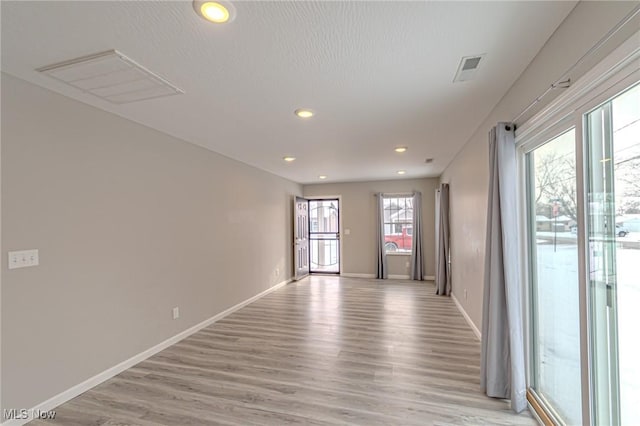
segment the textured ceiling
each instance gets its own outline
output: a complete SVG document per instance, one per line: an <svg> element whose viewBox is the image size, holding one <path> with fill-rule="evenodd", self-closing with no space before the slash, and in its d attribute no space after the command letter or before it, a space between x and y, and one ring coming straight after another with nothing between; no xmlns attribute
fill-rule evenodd
<svg viewBox="0 0 640 426"><path fill-rule="evenodd" d="M405 178L439 175L552 34L577 2L538 2L236 2L237 18L233 23L215 26L195 15L191 2L109 1L64 2L2 2L2 71L254 166L301 183L317 182L321 173L329 176L326 182L399 178L395 171L406 170ZM38 67L114 48L183 89L186 94L116 106L34 72ZM473 81L452 83L462 56L487 54ZM303 121L292 114L301 106L316 110L316 117ZM410 149L404 154L393 153L396 145L406 145ZM286 153L298 158L293 164L281 161ZM430 164L423 163L428 156L436 160Z"/></svg>

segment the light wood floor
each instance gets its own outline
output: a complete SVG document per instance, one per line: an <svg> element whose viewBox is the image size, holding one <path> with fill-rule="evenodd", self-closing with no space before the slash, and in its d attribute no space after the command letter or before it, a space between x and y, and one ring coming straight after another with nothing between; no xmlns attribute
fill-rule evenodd
<svg viewBox="0 0 640 426"><path fill-rule="evenodd" d="M236 425L331 424L386 425L536 425L530 414L514 415L503 401L488 398L479 391L480 345L450 298L435 296L433 284L405 281L353 279L314 276L297 283L292 283L244 308L57 408L56 424L75 425L196 425L223 424Z"/></svg>

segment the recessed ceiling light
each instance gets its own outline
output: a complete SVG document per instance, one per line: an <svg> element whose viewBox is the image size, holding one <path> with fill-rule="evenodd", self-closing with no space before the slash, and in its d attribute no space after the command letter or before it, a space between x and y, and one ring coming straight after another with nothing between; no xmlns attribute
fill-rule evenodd
<svg viewBox="0 0 640 426"><path fill-rule="evenodd" d="M283 160L287 162L291 162L295 160L296 158L292 156L287 156L283 157Z"/></svg>
<svg viewBox="0 0 640 426"><path fill-rule="evenodd" d="M327 179L327 176L326 175L321 175L317 177L321 180L323 180Z"/></svg>
<svg viewBox="0 0 640 426"><path fill-rule="evenodd" d="M235 7L229 2L225 0L207 1L197 0L193 2L193 6L198 15L207 20L214 23L223 23L232 22L235 18Z"/></svg>
<svg viewBox="0 0 640 426"><path fill-rule="evenodd" d="M403 153L407 151L407 147L401 146L394 148L395 152L399 153Z"/></svg>
<svg viewBox="0 0 640 426"><path fill-rule="evenodd" d="M396 172L398 173L396 174L402 175L406 174L406 171L404 170L400 170Z"/></svg>
<svg viewBox="0 0 640 426"><path fill-rule="evenodd" d="M312 110L306 109L298 109L294 111L294 113L295 115L301 118L310 118L314 116L314 112Z"/></svg>

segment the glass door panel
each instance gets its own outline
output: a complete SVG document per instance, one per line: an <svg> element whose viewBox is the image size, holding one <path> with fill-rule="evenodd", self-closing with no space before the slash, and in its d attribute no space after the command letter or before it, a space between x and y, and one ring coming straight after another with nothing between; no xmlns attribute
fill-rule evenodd
<svg viewBox="0 0 640 426"><path fill-rule="evenodd" d="M582 424L581 399L579 289L577 227L575 130L571 129L527 154L527 184L529 219L529 235L531 283L532 361L532 387L548 408L560 419L568 424Z"/></svg>
<svg viewBox="0 0 640 426"><path fill-rule="evenodd" d="M638 339L637 326L640 320L640 280L637 273L640 256L640 86L636 86L589 113L586 118L586 134L588 158L587 201L588 253L589 276L592 379L594 394L593 418L595 424L637 424L640 418L640 367L640 339Z"/></svg>
<svg viewBox="0 0 640 426"><path fill-rule="evenodd" d="M337 199L330 200L310 200L309 205L310 220L311 268L311 272L328 273L340 273L339 242L339 208Z"/></svg>

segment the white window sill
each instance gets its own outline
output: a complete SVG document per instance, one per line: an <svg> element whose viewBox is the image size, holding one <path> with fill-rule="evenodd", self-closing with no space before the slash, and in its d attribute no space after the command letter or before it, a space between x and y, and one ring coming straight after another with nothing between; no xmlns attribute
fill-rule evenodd
<svg viewBox="0 0 640 426"><path fill-rule="evenodd" d="M411 256L411 252L387 252L386 255L389 256Z"/></svg>

